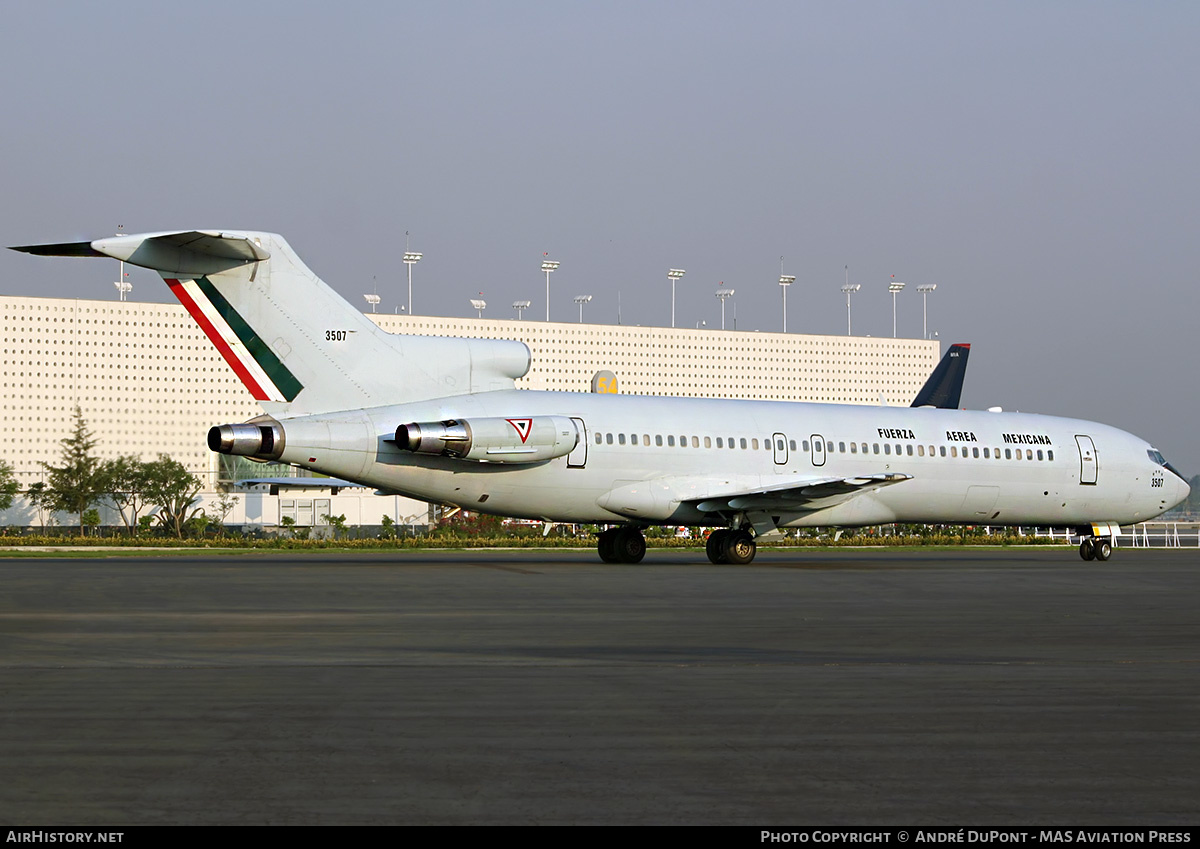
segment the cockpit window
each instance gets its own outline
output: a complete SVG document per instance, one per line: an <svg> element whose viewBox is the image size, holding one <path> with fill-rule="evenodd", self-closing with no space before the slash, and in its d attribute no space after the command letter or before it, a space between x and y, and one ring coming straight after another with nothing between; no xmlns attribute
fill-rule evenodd
<svg viewBox="0 0 1200 849"><path fill-rule="evenodd" d="M1154 449L1149 449L1147 453L1150 459L1157 464L1160 465L1177 476L1181 479L1186 481L1186 478L1167 461L1160 452Z"/></svg>

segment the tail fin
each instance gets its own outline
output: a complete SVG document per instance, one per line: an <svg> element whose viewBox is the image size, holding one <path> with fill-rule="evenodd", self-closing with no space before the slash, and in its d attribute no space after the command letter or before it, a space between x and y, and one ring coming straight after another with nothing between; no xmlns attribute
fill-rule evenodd
<svg viewBox="0 0 1200 849"><path fill-rule="evenodd" d="M928 379L912 403L911 407L931 406L940 408L957 409L959 405L967 361L971 344L961 343L952 345Z"/></svg>
<svg viewBox="0 0 1200 849"><path fill-rule="evenodd" d="M157 271L267 413L276 416L302 415L395 404L512 387L529 370L530 350L521 342L392 335L381 329L312 274L281 236L268 233L233 231L177 231L105 238L91 242L17 247L13 249L40 255L112 257Z"/></svg>

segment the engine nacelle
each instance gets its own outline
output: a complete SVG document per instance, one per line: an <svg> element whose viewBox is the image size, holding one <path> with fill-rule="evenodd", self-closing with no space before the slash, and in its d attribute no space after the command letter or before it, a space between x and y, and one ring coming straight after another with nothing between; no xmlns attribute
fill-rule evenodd
<svg viewBox="0 0 1200 849"><path fill-rule="evenodd" d="M454 419L430 423L412 423L399 426L395 434L396 447L416 453L495 463L524 464L540 462L567 455L575 448L581 437L573 419L560 416L537 416L512 418Z"/></svg>
<svg viewBox="0 0 1200 849"><path fill-rule="evenodd" d="M211 427L208 433L207 440L210 450L227 455L246 456L253 459L265 461L278 459L282 455L285 444L285 436L281 424L272 418L263 416L244 423Z"/></svg>

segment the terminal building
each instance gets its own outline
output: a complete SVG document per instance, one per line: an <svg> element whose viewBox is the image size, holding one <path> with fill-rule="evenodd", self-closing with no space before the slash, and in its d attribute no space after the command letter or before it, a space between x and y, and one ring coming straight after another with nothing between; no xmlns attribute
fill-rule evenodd
<svg viewBox="0 0 1200 849"><path fill-rule="evenodd" d="M210 426L244 421L262 412L234 373L180 304L0 296L0 345L5 360L0 382L0 458L12 466L22 488L44 478L43 461L57 462L78 404L103 460L131 454L149 460L164 452L189 468L203 481L206 495L236 483L246 473L208 450L205 437ZM523 389L589 392L596 372L611 371L622 394L870 404L908 405L940 359L937 340L900 339L379 314L369 316L386 331L400 334L515 339L528 344L533 357L529 373L516 384ZM425 524L414 520L426 505L396 496L374 496L366 490L344 490L334 495L327 486L319 498L300 490L249 490L227 523L271 527L288 515L300 525L321 525L321 515L346 515L348 524L378 524L383 510L398 524ZM16 505L0 522L33 525Z"/></svg>

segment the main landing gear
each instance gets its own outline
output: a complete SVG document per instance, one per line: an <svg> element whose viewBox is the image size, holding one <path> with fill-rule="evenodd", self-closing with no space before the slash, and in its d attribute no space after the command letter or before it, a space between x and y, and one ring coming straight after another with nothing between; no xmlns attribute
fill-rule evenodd
<svg viewBox="0 0 1200 849"><path fill-rule="evenodd" d="M752 562L756 554L756 543L751 533L743 529L719 529L711 532L706 545L706 553L712 564L725 564L744 565Z"/></svg>
<svg viewBox="0 0 1200 849"><path fill-rule="evenodd" d="M646 552L646 542L641 530L635 526L628 525L615 528L611 528L598 534L598 553L604 563L624 563L635 564L641 562Z"/></svg>
<svg viewBox="0 0 1200 849"><path fill-rule="evenodd" d="M1088 561L1096 560L1103 561L1108 561L1112 553L1112 548L1111 544L1108 540L1092 537L1088 537L1082 540L1079 549L1079 553L1083 560Z"/></svg>

